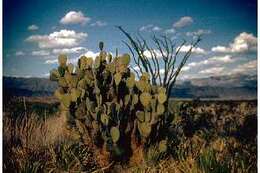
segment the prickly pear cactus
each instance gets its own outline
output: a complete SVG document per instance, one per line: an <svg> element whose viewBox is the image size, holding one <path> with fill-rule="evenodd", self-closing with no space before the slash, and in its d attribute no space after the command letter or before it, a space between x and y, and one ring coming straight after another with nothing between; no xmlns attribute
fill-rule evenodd
<svg viewBox="0 0 260 173"><path fill-rule="evenodd" d="M59 86L54 95L60 100L60 111L68 115L68 123L70 128L74 128L78 130L83 140L87 138L94 146L101 149L105 148L110 154L109 159L124 157L132 157L128 154L132 148L131 144L146 146L150 144L152 138L160 136L160 126L162 126L163 115L166 109L164 104L167 100L165 88L150 85L150 75L144 72L138 80L134 73L129 70L130 57L127 53L120 56L112 57L112 55L104 51L104 43L100 42L99 46L101 53L96 57L88 57L84 56L80 57L76 66L67 62L69 60L65 54L58 57L59 67L50 72L50 79L57 82ZM161 147L163 151L165 147Z"/></svg>

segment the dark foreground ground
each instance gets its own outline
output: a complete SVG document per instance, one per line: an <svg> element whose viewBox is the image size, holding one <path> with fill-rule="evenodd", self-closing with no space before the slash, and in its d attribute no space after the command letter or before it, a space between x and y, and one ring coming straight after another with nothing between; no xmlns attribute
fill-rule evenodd
<svg viewBox="0 0 260 173"><path fill-rule="evenodd" d="M157 153L147 154L145 163L141 165L129 165L126 163L114 163L104 168L100 167L92 156L93 152L89 146L84 146L78 141L78 137L76 133L66 130L66 118L58 115L58 103L53 97L26 97L28 98L19 97L4 101L3 133L4 143L3 151L4 157L4 172L102 172L174 172L179 173L184 172L197 173L201 172L205 173L209 172L213 172L217 173L224 172L242 173L247 172L257 172L257 141L256 137L257 133L257 100L191 100L171 99L169 108L174 117L172 120L172 130L173 134L172 143L167 152L167 154L161 157L155 157Z"/></svg>

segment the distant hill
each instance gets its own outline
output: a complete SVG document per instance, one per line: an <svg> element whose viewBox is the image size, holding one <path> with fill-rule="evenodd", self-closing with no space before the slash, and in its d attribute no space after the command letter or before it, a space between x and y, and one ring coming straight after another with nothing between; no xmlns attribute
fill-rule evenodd
<svg viewBox="0 0 260 173"><path fill-rule="evenodd" d="M7 77L3 77L3 83L4 95L21 96L51 96L57 87L58 86L56 82L50 81L49 79L43 78L25 78Z"/></svg>
<svg viewBox="0 0 260 173"><path fill-rule="evenodd" d="M188 81L179 81L174 88L172 94L173 97L182 98L204 98L227 99L257 99L257 76L255 75L230 75L228 76L220 76L205 78L192 79Z"/></svg>
<svg viewBox="0 0 260 173"><path fill-rule="evenodd" d="M172 97L181 98L201 98L224 99L257 99L257 75L248 76L250 75L231 75L229 76L225 76L205 78L196 79L192 79L188 81L178 81L172 92ZM4 96L51 96L57 87L57 83L45 78L22 78L8 77L4 77L3 82Z"/></svg>

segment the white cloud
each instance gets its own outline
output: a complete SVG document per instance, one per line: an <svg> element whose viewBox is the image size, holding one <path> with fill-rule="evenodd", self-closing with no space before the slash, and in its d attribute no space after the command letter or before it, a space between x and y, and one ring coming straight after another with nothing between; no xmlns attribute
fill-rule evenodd
<svg viewBox="0 0 260 173"><path fill-rule="evenodd" d="M51 58L50 60L46 60L45 63L46 64L57 64L58 63L58 59L54 59L52 60Z"/></svg>
<svg viewBox="0 0 260 173"><path fill-rule="evenodd" d="M222 46L215 46L214 48L213 46L211 50L214 52L216 52L229 53L231 50L229 48Z"/></svg>
<svg viewBox="0 0 260 173"><path fill-rule="evenodd" d="M99 54L99 52L94 52L89 50L89 51L86 52L75 58L69 59L69 62L75 64L77 64L79 58L83 56L90 57L94 60L95 60L95 59Z"/></svg>
<svg viewBox="0 0 260 173"><path fill-rule="evenodd" d="M189 71L190 70L190 66L185 66L180 70L185 71Z"/></svg>
<svg viewBox="0 0 260 173"><path fill-rule="evenodd" d="M153 49L153 51L157 58L161 58L162 56L161 52L159 52L161 51L157 49ZM152 55L149 50L146 50L142 53L148 58L152 58ZM164 51L164 53L165 53L165 52Z"/></svg>
<svg viewBox="0 0 260 173"><path fill-rule="evenodd" d="M202 48L198 47L194 47L193 49L192 47L192 52L196 54L206 54L206 51ZM189 51L191 47L191 45L183 45L180 50L180 52L185 52L185 53ZM179 48L178 46L176 49L176 52Z"/></svg>
<svg viewBox="0 0 260 173"><path fill-rule="evenodd" d="M169 28L171 29L167 29L163 32L166 34L172 34L176 32L174 28Z"/></svg>
<svg viewBox="0 0 260 173"><path fill-rule="evenodd" d="M82 33L84 32L78 33L77 33L73 30L61 30L48 34L50 35L33 35L27 38L26 41L38 43L39 48L49 48L66 47L71 47L76 46L88 36L87 33Z"/></svg>
<svg viewBox="0 0 260 173"><path fill-rule="evenodd" d="M151 29L154 31L158 31L162 30L160 27L156 26L155 26Z"/></svg>
<svg viewBox="0 0 260 173"><path fill-rule="evenodd" d="M31 31L38 30L40 28L38 26L33 24L33 25L28 26L28 28L27 29Z"/></svg>
<svg viewBox="0 0 260 173"><path fill-rule="evenodd" d="M187 31L186 36L194 36L192 37L197 36L208 34L212 33L210 32L212 31L208 30L199 29L199 30L192 32L188 32Z"/></svg>
<svg viewBox="0 0 260 173"><path fill-rule="evenodd" d="M97 21L89 25L92 26L96 26L100 27L108 25L106 24L108 23L101 21Z"/></svg>
<svg viewBox="0 0 260 173"><path fill-rule="evenodd" d="M33 51L32 54L34 56L46 56L50 55L50 52L45 50L41 50L37 51Z"/></svg>
<svg viewBox="0 0 260 173"><path fill-rule="evenodd" d="M85 49L87 48L81 47L72 47L74 48L70 48L58 49L53 49L53 54L67 54L80 53L87 50Z"/></svg>
<svg viewBox="0 0 260 173"><path fill-rule="evenodd" d="M202 61L196 62L192 62L183 67L184 69L182 70L186 71L190 70L192 68L201 66L206 65L213 65L218 66L229 63L235 62L235 59L230 56L231 55L227 55L223 56L215 56Z"/></svg>
<svg viewBox="0 0 260 173"><path fill-rule="evenodd" d="M152 24L150 24L148 25L143 26L138 30L141 31L151 32L154 31L155 32L163 30L161 28Z"/></svg>
<svg viewBox="0 0 260 173"><path fill-rule="evenodd" d="M219 63L217 62L226 63L230 63L236 61L233 59L232 58L230 55L226 55L224 56L215 56L209 59L209 62L214 63Z"/></svg>
<svg viewBox="0 0 260 173"><path fill-rule="evenodd" d="M199 72L201 74L214 75L218 74L218 75L223 72L224 68L222 67L211 67L213 68L206 69Z"/></svg>
<svg viewBox="0 0 260 173"><path fill-rule="evenodd" d="M41 75L42 77L47 78L50 76L50 73L45 73Z"/></svg>
<svg viewBox="0 0 260 173"><path fill-rule="evenodd" d="M71 24L80 24L84 25L90 21L91 19L88 17L84 16L84 15L81 11L75 12L77 11L71 11L67 13L60 21L61 24L66 24L64 25Z"/></svg>
<svg viewBox="0 0 260 173"><path fill-rule="evenodd" d="M87 52L79 56L82 57L80 56L92 57L93 59L97 58L95 57L99 55L99 52L87 51Z"/></svg>
<svg viewBox="0 0 260 173"><path fill-rule="evenodd" d="M239 73L246 74L256 74L257 72L257 60L253 60L248 62L247 63L238 65L238 66L231 71L231 74L235 74Z"/></svg>
<svg viewBox="0 0 260 173"><path fill-rule="evenodd" d="M70 63L72 63L76 65L78 61L79 58L83 56L89 57L93 58L94 61L97 55L98 57L99 53L99 52L96 53L92 51L88 51L84 53L77 57L73 58L69 58L68 61ZM58 64L58 60L57 58L55 59L49 59L45 61L45 64Z"/></svg>
<svg viewBox="0 0 260 173"><path fill-rule="evenodd" d="M204 49L197 47L195 48L193 48L192 51L193 53L198 54L206 54L206 51ZM180 50L180 52L188 52L191 46L192 45L184 45ZM161 58L162 56L161 51L158 49L153 49L154 54L158 57L156 58ZM147 58L151 58L152 56L149 50L146 50L145 49L144 54ZM180 47L177 47L176 50L177 52L177 49ZM162 52L165 54L166 54L166 52Z"/></svg>
<svg viewBox="0 0 260 173"><path fill-rule="evenodd" d="M18 51L14 54L17 56L22 56L26 54L22 51Z"/></svg>
<svg viewBox="0 0 260 173"><path fill-rule="evenodd" d="M151 24L143 26L138 30L141 31L147 31L147 30L152 28L154 26Z"/></svg>
<svg viewBox="0 0 260 173"><path fill-rule="evenodd" d="M163 75L165 74L165 69L160 69L159 72L162 76Z"/></svg>
<svg viewBox="0 0 260 173"><path fill-rule="evenodd" d="M173 24L173 27L177 28L181 28L192 24L193 22L193 21L192 17L188 16L183 16L185 17L181 17L178 21Z"/></svg>
<svg viewBox="0 0 260 173"><path fill-rule="evenodd" d="M247 32L242 32L236 37L232 43L230 43L228 47L222 46L216 46L211 49L213 52L230 53L243 53L252 51L256 51L257 49L257 39L253 34L245 33Z"/></svg>

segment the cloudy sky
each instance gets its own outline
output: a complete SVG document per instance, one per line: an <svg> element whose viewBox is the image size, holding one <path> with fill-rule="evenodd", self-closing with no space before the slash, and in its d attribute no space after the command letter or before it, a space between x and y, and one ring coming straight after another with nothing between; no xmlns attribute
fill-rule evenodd
<svg viewBox="0 0 260 173"><path fill-rule="evenodd" d="M102 0L11 0L6 0L3 5L4 11L4 23L3 27L4 49L3 55L4 71L4 76L35 77L46 77L51 69L57 67L57 55L61 53L68 53L71 62L75 63L77 59L81 55L86 54L94 57L98 50L98 41L105 41L105 50L113 53L117 47L120 53L129 52L127 48L121 41L126 39L122 33L113 26L120 25L132 34L140 33L147 38L154 34L160 35L165 34L170 38L177 41L184 39L191 42L197 35L202 34L202 40L194 51L181 74L183 79L190 78L205 77L218 75L241 74L255 74L257 66L257 26L256 13L257 9L256 0L220 0L216 1L208 0L192 0L188 1L166 0L134 0L128 1ZM183 53L189 48L189 43L182 48Z"/></svg>

